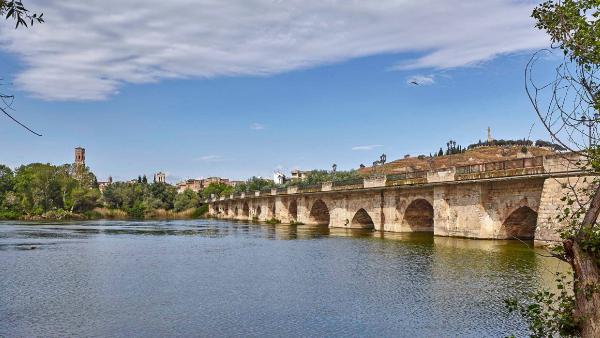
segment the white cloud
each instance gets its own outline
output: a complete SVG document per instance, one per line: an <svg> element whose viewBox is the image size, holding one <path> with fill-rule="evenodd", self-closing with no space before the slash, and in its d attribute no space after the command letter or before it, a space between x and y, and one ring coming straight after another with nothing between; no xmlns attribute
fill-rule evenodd
<svg viewBox="0 0 600 338"><path fill-rule="evenodd" d="M352 150L357 151L363 151L372 150L376 148L383 147L383 145L382 145L376 144L378 145L365 145L355 146L351 148Z"/></svg>
<svg viewBox="0 0 600 338"><path fill-rule="evenodd" d="M432 75L415 75L410 77L409 77L406 82L407 84L416 85L431 85L435 83L434 76Z"/></svg>
<svg viewBox="0 0 600 338"><path fill-rule="evenodd" d="M257 123L253 123L250 125L250 129L255 130L261 130L265 129L265 126L263 124Z"/></svg>
<svg viewBox="0 0 600 338"><path fill-rule="evenodd" d="M226 161L226 159L219 155L206 155L204 156L199 157L200 162L201 161L208 162L221 162Z"/></svg>
<svg viewBox="0 0 600 338"><path fill-rule="evenodd" d="M420 56L394 64L395 69L431 68L438 69L457 67L485 61L499 55L547 46L547 37L534 27L530 14L535 1L493 0L463 0L459 2L443 0L380 0L376 1L322 0L292 0L284 1L262 0L201 0L193 2L186 0L97 0L75 1L30 0L26 3L31 10L43 13L47 23L36 25L31 29L11 29L12 22L0 22L0 45L6 50L18 56L24 62L24 68L16 76L15 83L21 88L40 98L51 100L99 100L115 94L126 83L149 83L171 78L206 78L219 76L266 75L377 54L409 52Z"/></svg>

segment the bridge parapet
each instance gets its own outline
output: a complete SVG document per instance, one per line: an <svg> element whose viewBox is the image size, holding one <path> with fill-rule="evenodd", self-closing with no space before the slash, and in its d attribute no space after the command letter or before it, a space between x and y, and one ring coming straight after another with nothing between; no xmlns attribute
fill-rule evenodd
<svg viewBox="0 0 600 338"><path fill-rule="evenodd" d="M477 180L484 179L558 173L566 173L581 174L581 170L576 163L580 155L572 153L562 153L557 155L523 158L493 162L479 163L463 166L452 167L426 171L416 171L393 174L372 176L368 177L306 185L292 186L281 188L266 188L259 191L252 191L232 194L226 198L213 195L208 199L209 203L228 199L232 200L268 196L286 195L336 191L365 189L383 187L418 185L430 183L436 183Z"/></svg>
<svg viewBox="0 0 600 338"><path fill-rule="evenodd" d="M578 171L582 169L578 163L583 159L583 156L575 153L567 153L565 154L560 154L545 156L544 158L543 165L545 172L550 173L561 172Z"/></svg>
<svg viewBox="0 0 600 338"><path fill-rule="evenodd" d="M502 177L539 174L544 173L544 157L535 157L531 158L524 158L511 160L482 163L456 167L456 171L455 180L459 181L464 180L469 180Z"/></svg>
<svg viewBox="0 0 600 338"><path fill-rule="evenodd" d="M334 181L332 187L334 188L331 190L343 190L356 189L360 189L364 188L364 180L363 178L359 178L357 179L351 179L339 181Z"/></svg>
<svg viewBox="0 0 600 338"><path fill-rule="evenodd" d="M380 176L368 177L364 179L364 188L385 187L386 185L387 178L384 174Z"/></svg>
<svg viewBox="0 0 600 338"><path fill-rule="evenodd" d="M412 185L417 184L422 184L427 183L427 171L416 171L412 172L405 172L405 173L386 175L386 186Z"/></svg>
<svg viewBox="0 0 600 338"><path fill-rule="evenodd" d="M452 167L450 168L445 168L434 170L427 172L427 182L430 183L442 182L453 181L455 180L456 168Z"/></svg>

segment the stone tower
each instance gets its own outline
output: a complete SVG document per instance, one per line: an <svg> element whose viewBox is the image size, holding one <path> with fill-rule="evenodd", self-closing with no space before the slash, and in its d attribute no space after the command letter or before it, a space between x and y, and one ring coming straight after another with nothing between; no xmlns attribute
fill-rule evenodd
<svg viewBox="0 0 600 338"><path fill-rule="evenodd" d="M159 173L154 174L154 183L166 183L166 177L165 173L161 172L157 172Z"/></svg>
<svg viewBox="0 0 600 338"><path fill-rule="evenodd" d="M76 147L78 148L75 148L75 163L77 167L81 166L85 167L85 148L80 147Z"/></svg>
<svg viewBox="0 0 600 338"><path fill-rule="evenodd" d="M490 143L493 141L492 135L491 133L491 129L489 126L487 129L487 142Z"/></svg>

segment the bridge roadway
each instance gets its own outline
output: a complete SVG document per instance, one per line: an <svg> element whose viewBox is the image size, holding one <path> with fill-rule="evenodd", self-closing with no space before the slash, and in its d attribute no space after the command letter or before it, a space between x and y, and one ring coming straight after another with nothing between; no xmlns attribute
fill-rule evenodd
<svg viewBox="0 0 600 338"><path fill-rule="evenodd" d="M431 232L435 235L484 239L533 239L542 242L559 240L558 231L563 225L557 222L556 216L565 204L560 198L571 191L571 187L581 187L591 180L584 180L586 174L574 165L575 157L572 153L476 164L429 171L420 171L389 175L378 175L349 181L331 182L310 186L293 186L285 188L243 193L226 197L208 199L209 216L226 219L264 221L275 219L283 223L299 223L344 228L357 228L396 232Z"/></svg>

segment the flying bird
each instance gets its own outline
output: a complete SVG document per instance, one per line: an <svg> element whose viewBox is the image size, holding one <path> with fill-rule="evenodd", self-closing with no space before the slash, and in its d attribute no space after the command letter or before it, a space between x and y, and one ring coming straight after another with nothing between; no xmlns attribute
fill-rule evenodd
<svg viewBox="0 0 600 338"><path fill-rule="evenodd" d="M410 82L411 84L416 85L418 85L416 86L420 85L418 82L413 80L413 81Z"/></svg>

